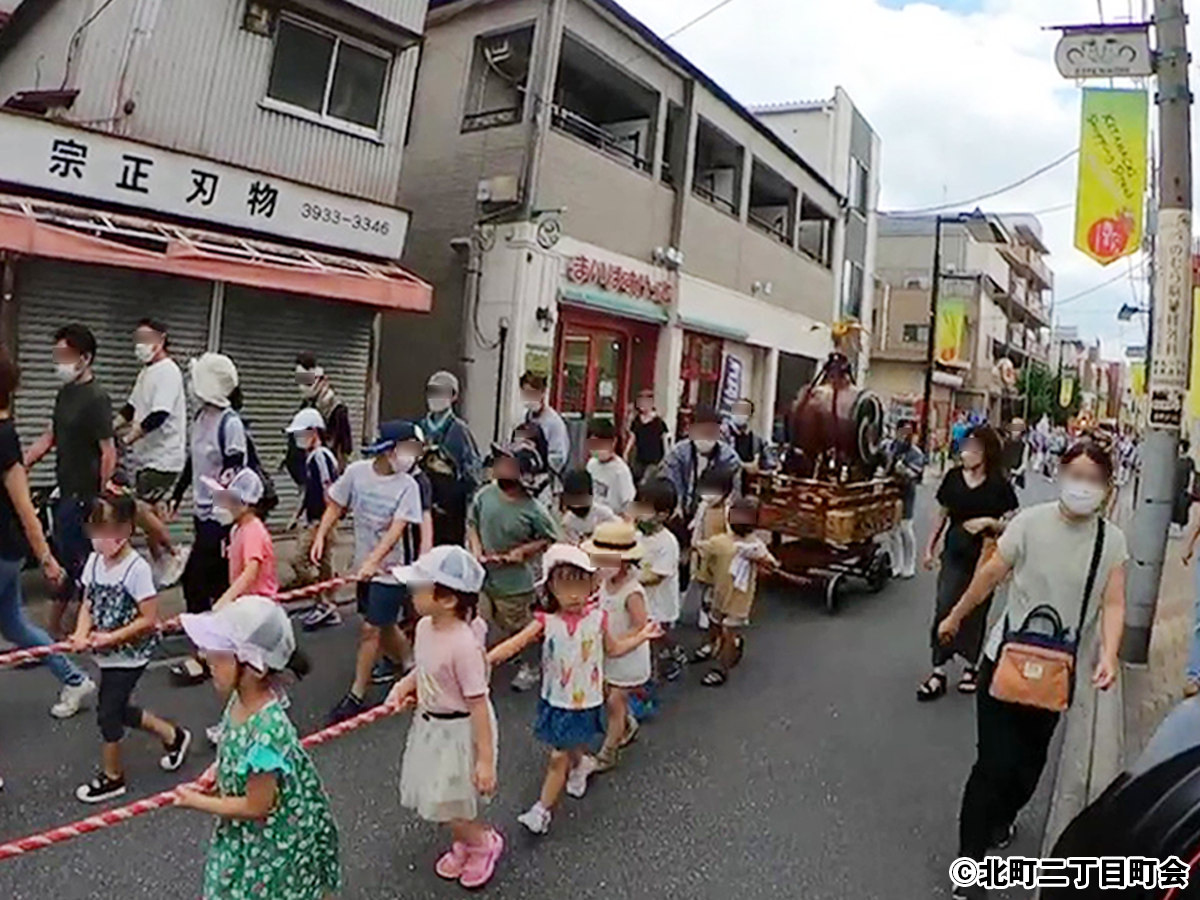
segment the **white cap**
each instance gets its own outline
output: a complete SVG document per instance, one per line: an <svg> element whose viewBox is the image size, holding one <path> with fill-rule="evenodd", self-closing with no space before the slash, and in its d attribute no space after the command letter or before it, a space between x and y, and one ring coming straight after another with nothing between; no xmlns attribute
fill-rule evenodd
<svg viewBox="0 0 1200 900"><path fill-rule="evenodd" d="M184 614L180 616L181 626L197 648L205 651L234 653L238 660L251 666L261 672L279 672L286 669L296 650L296 642L291 622L283 608L270 598L247 594L216 612L200 614Z"/></svg>
<svg viewBox="0 0 1200 900"><path fill-rule="evenodd" d="M287 434L313 430L320 431L325 430L325 422L320 412L312 407L306 407L296 413L286 430Z"/></svg>
<svg viewBox="0 0 1200 900"><path fill-rule="evenodd" d="M247 506L258 503L263 497L265 490L262 480L253 469L243 468L234 474L231 478L220 481L207 476L202 476L201 480L212 493L215 502L227 506L232 505L230 501Z"/></svg>
<svg viewBox="0 0 1200 900"><path fill-rule="evenodd" d="M542 586L546 584L554 568L561 565L569 565L589 573L597 572L597 568L592 561L590 556L580 548L569 544L559 543L551 546L544 555L542 561L542 576L537 585Z"/></svg>
<svg viewBox="0 0 1200 900"><path fill-rule="evenodd" d="M197 397L202 401L218 407L226 408L230 406L229 397L239 385L239 376L235 365L229 357L215 352L207 352L191 361L190 368L193 389Z"/></svg>
<svg viewBox="0 0 1200 900"><path fill-rule="evenodd" d="M393 568L392 573L402 584L437 584L452 590L468 593L477 593L482 589L486 574L482 565L462 547L455 545L441 545L421 556L413 565Z"/></svg>
<svg viewBox="0 0 1200 900"><path fill-rule="evenodd" d="M449 371L442 370L434 373L430 376L427 382L427 388L431 387L446 388L451 389L457 397L460 387L458 377Z"/></svg>

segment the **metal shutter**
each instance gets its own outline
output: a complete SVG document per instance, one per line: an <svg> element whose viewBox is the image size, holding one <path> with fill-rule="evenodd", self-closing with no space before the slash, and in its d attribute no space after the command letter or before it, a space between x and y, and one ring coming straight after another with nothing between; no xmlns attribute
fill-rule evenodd
<svg viewBox="0 0 1200 900"><path fill-rule="evenodd" d="M54 333L62 326L76 321L86 325L95 333L98 349L95 369L98 381L109 392L115 411L124 404L132 388L139 366L133 352L133 332L139 319L148 316L161 320L169 328L173 355L186 372L188 358L205 351L212 289L208 282L102 266L43 260L24 260L18 265L16 286L18 359L23 380L16 401L16 419L23 441L27 446L49 427L58 386L51 357ZM31 478L38 487L54 483L54 461L50 457L35 468Z"/></svg>
<svg viewBox="0 0 1200 900"><path fill-rule="evenodd" d="M273 527L280 527L295 509L299 491L281 467L286 451L285 429L301 403L294 379L296 354L305 351L314 352L349 411L357 448L361 443L367 403L367 382L371 359L374 310L360 306L228 285L225 292L220 349L236 363L245 400L244 416L249 425L264 466L274 477L282 503L270 522Z"/></svg>

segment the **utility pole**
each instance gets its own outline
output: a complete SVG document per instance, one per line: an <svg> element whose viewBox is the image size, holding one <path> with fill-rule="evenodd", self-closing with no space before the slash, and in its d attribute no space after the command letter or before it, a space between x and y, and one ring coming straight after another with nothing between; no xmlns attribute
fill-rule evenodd
<svg viewBox="0 0 1200 900"><path fill-rule="evenodd" d="M933 268L932 273L926 353L926 366L924 382L922 416L921 449L927 460L930 450L930 434L932 427L932 410L933 380L935 365L936 336L941 275L941 234L943 218L940 214L935 217Z"/></svg>
<svg viewBox="0 0 1200 900"><path fill-rule="evenodd" d="M1189 65L1183 0L1154 0L1154 25L1156 30L1160 152L1158 225L1155 240L1155 289L1151 318L1153 338L1148 375L1149 421L1143 444L1141 485L1130 536L1131 564L1128 571L1126 625L1120 654L1127 663L1147 663L1175 492L1174 476L1184 397L1188 384L1191 342L1192 302L1191 294L1192 214Z"/></svg>

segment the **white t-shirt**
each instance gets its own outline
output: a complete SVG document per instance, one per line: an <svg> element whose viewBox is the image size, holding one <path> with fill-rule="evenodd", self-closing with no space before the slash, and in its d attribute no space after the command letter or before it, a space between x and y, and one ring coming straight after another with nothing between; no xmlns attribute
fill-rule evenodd
<svg viewBox="0 0 1200 900"><path fill-rule="evenodd" d="M110 632L126 626L140 616L140 603L153 598L158 594L150 565L136 551L129 551L115 565L109 566L100 554L93 552L86 561L81 578L95 631ZM150 660L156 641L152 634L137 641L93 654L95 661L100 668L138 668L146 665Z"/></svg>
<svg viewBox="0 0 1200 900"><path fill-rule="evenodd" d="M148 469L175 474L183 470L187 453L186 433L187 417L187 403L182 373L175 361L169 357L140 368L128 401L134 411L134 422L139 424L149 415L156 412L167 412L167 418L161 425L144 436L133 445L133 459L138 469Z"/></svg>
<svg viewBox="0 0 1200 900"><path fill-rule="evenodd" d="M561 522L565 536L570 543L579 544L584 540L591 537L598 525L617 519L616 514L604 503L593 501L587 516L581 518L569 509L563 512Z"/></svg>
<svg viewBox="0 0 1200 900"><path fill-rule="evenodd" d="M196 517L202 520L213 520L213 500L211 492L203 480L204 476L218 481L225 470L224 457L245 456L247 449L246 433L242 420L235 411L206 405L197 414L193 421L192 438L192 461L193 480L192 487ZM224 421L223 448L222 454L222 421Z"/></svg>
<svg viewBox="0 0 1200 900"><path fill-rule="evenodd" d="M657 583L643 585L650 619L660 624L674 624L679 620L681 612L679 577L680 551L678 540L672 532L665 527L652 534L642 536L644 555L640 565L641 570L663 578Z"/></svg>
<svg viewBox="0 0 1200 900"><path fill-rule="evenodd" d="M358 567L379 543L394 523L398 521L420 525L423 520L420 488L416 480L408 473L378 474L372 460L361 460L350 464L342 475L329 489L329 498L339 506L348 509L354 522L355 556L354 566ZM405 541L401 538L384 559L373 581L389 584L398 583L391 573L391 568L413 562L404 558Z"/></svg>
<svg viewBox="0 0 1200 900"><path fill-rule="evenodd" d="M602 502L618 515L623 514L636 495L636 488L631 471L627 463L617 456L606 463L593 456L587 463L586 468L593 481L594 498Z"/></svg>

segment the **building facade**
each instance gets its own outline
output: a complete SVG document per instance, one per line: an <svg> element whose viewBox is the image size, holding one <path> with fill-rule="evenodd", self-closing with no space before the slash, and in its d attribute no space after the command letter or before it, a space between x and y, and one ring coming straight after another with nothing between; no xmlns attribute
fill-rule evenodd
<svg viewBox="0 0 1200 900"><path fill-rule="evenodd" d="M674 426L701 402L724 406L741 394L756 401L758 429L769 432L777 409L791 402L831 347L830 324L837 313L843 195L808 159L611 0L501 0L435 2L427 22L402 198L418 221L404 261L437 288L438 309L431 319L389 334L388 347L418 339L464 375L467 412L480 437L506 434L517 417L517 379L526 369L547 374L555 404L579 437L589 417L609 417L624 426L638 390L653 388L660 410ZM427 357L395 353L384 359L388 383L420 385L432 366ZM418 391L388 401L394 411L409 411L421 403Z"/></svg>
<svg viewBox="0 0 1200 900"><path fill-rule="evenodd" d="M424 0L209 0L205 2L26 0L0 31L0 235L4 283L3 337L26 373L18 405L23 427L31 434L48 419L55 388L49 354L53 329L72 320L88 324L99 337L98 376L117 402L123 401L136 373L131 334L138 318L149 314L166 322L179 357L215 349L229 354L240 367L246 410L267 465L282 457L284 422L297 404L293 359L301 351L315 351L349 405L362 436L372 431L379 392L379 335L384 314L412 320L432 306L431 286L400 268L410 217L399 205L399 181L426 6Z"/></svg>

